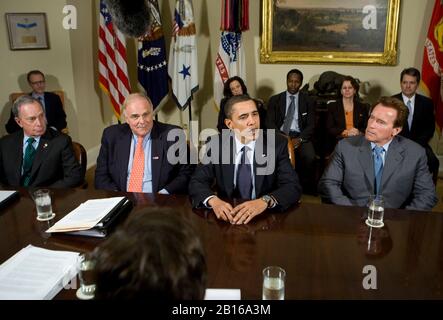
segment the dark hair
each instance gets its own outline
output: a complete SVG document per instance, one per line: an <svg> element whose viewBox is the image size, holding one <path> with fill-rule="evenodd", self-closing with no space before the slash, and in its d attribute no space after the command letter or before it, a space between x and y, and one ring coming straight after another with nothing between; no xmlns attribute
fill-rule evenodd
<svg viewBox="0 0 443 320"><path fill-rule="evenodd" d="M123 227L117 231L94 252L96 263L96 299L107 299L160 300L203 299L206 287L206 263L202 244L194 229L187 220L174 210L170 208L148 208L141 212L134 213Z"/></svg>
<svg viewBox="0 0 443 320"><path fill-rule="evenodd" d="M287 74L287 80L288 80L290 75L292 74L296 74L299 75L301 82L302 84L303 80L303 74L300 70L296 69L291 69Z"/></svg>
<svg viewBox="0 0 443 320"><path fill-rule="evenodd" d="M344 76L342 80L340 85L339 96L342 97L341 89L345 81L349 81L356 92L354 96L354 98L358 98L359 94L358 96L359 88L360 88L359 84L357 80L351 76Z"/></svg>
<svg viewBox="0 0 443 320"><path fill-rule="evenodd" d="M406 68L402 70L400 77L400 83L403 79L403 76L406 75L412 76L416 78L418 84L419 82L420 84L421 75L420 77L420 72L418 69L411 67L410 68Z"/></svg>
<svg viewBox="0 0 443 320"><path fill-rule="evenodd" d="M243 94L247 94L247 88L242 78L241 78L237 76L234 76L230 78L224 83L224 87L223 92L224 97L229 97L233 96L233 95L230 88L230 84L234 81L238 81L241 86Z"/></svg>
<svg viewBox="0 0 443 320"><path fill-rule="evenodd" d="M14 101L14 102L11 110L14 116L15 117L19 118L19 115L20 109L23 105L27 104L38 103L41 107L41 104L39 100L34 98L34 97L27 95L23 95L19 97Z"/></svg>
<svg viewBox="0 0 443 320"><path fill-rule="evenodd" d="M224 110L225 114L225 118L231 119L233 106L238 103L248 101L252 101L255 103L256 107L257 105L253 99L248 95L247 94L243 94L243 95L232 96L232 97L228 99L225 105Z"/></svg>
<svg viewBox="0 0 443 320"><path fill-rule="evenodd" d="M28 72L27 75L27 79L28 83L30 83L30 79L31 75L41 75L44 79L45 77L45 76L41 71L37 70L32 70Z"/></svg>
<svg viewBox="0 0 443 320"><path fill-rule="evenodd" d="M405 124L407 120L409 112L408 108L404 105L403 101L393 97L384 96L379 99L371 108L369 114L371 114L374 108L379 104L385 107L391 108L397 111L397 116L394 122L394 128L402 128Z"/></svg>

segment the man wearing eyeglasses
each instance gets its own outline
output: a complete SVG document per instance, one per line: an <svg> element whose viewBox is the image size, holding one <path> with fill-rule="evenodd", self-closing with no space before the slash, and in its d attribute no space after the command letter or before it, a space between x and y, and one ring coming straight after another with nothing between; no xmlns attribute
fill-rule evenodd
<svg viewBox="0 0 443 320"><path fill-rule="evenodd" d="M184 131L179 127L154 121L153 105L148 96L138 93L128 95L123 105L123 113L126 120L125 124L112 125L104 130L95 173L95 187L99 189L146 193L181 194L187 193L187 188L194 166L189 164L189 152Z"/></svg>
<svg viewBox="0 0 443 320"><path fill-rule="evenodd" d="M47 121L47 126L63 133L67 126L66 116L60 97L55 93L45 91L46 83L44 74L38 70L33 70L27 73L27 79L28 83L32 89L32 91L29 95L38 100L43 107ZM21 129L16 122L12 110L10 117L5 127L8 133L12 133L20 130Z"/></svg>

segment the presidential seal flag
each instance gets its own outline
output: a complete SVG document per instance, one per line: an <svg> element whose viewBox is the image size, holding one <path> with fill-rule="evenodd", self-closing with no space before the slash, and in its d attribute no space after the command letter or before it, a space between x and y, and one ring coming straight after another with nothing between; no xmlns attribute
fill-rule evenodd
<svg viewBox="0 0 443 320"><path fill-rule="evenodd" d="M118 120L120 120L121 108L126 97L131 92L128 76L126 57L126 44L124 35L118 29L113 27L112 18L103 0L100 0L100 14L98 48L98 59L99 81L100 86L110 98L114 113Z"/></svg>
<svg viewBox="0 0 443 320"><path fill-rule="evenodd" d="M169 55L168 73L171 79L172 95L178 107L182 110L186 108L192 99L193 93L197 91L199 87L198 80L198 66L196 40L196 29L194 21L192 0L177 0L174 13L173 31Z"/></svg>
<svg viewBox="0 0 443 320"><path fill-rule="evenodd" d="M433 11L425 44L422 68L422 81L421 83L426 93L433 101L435 110L436 122L441 133L443 126L443 81L442 74L443 52L443 5L441 0L436 0Z"/></svg>
<svg viewBox="0 0 443 320"><path fill-rule="evenodd" d="M145 34L138 38L138 78L139 82L143 87L153 103L154 108L158 106L162 100L168 93L168 78L166 56L165 42L157 0L145 0L150 10L150 24Z"/></svg>
<svg viewBox="0 0 443 320"><path fill-rule="evenodd" d="M214 82L214 102L218 108L223 95L224 83L230 78L234 76L238 76L245 80L246 74L245 57L242 42L242 32L249 29L249 0L222 0L221 25L221 32L219 48L215 61Z"/></svg>

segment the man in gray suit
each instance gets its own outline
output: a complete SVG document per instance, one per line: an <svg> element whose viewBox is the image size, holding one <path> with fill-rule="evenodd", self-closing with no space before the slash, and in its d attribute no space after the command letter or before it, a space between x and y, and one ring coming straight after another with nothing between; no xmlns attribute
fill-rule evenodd
<svg viewBox="0 0 443 320"><path fill-rule="evenodd" d="M389 208L403 208L415 210L430 210L437 202L436 192L427 165L425 150L418 144L408 139L398 135L408 115L408 110L401 100L390 97L382 97L371 110L365 135L342 140L338 143L330 163L319 182L319 191L323 201L341 205L366 206L370 194L382 194L385 199L385 206Z"/></svg>

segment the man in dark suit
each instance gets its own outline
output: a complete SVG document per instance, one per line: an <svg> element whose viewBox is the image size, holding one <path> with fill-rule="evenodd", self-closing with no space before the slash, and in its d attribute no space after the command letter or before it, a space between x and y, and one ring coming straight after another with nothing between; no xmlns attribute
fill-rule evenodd
<svg viewBox="0 0 443 320"><path fill-rule="evenodd" d="M40 70L32 70L27 75L27 79L28 83L32 89L32 91L29 95L39 100L43 107L46 116L47 126L65 133L67 125L65 112L59 96L50 92L45 92L45 76ZM15 122L15 117L11 111L10 118L5 126L7 133L12 133L20 130L20 126Z"/></svg>
<svg viewBox="0 0 443 320"><path fill-rule="evenodd" d="M395 95L394 96L405 103L409 110L409 114L407 121L404 125L400 135L408 138L416 142L425 148L429 169L433 177L434 183L437 180L439 168L439 161L429 144L435 132L435 121L433 101L429 98L416 93L420 80L420 72L415 68L406 68L401 72L400 83L402 92Z"/></svg>
<svg viewBox="0 0 443 320"><path fill-rule="evenodd" d="M136 192L159 193L169 194L186 193L190 176L193 171L193 165L189 164L188 158L189 154L185 135L182 129L176 126L162 123L153 120L153 107L149 98L139 93L128 95L124 103L124 113L127 123L110 126L104 130L95 173L95 188L100 189Z"/></svg>
<svg viewBox="0 0 443 320"><path fill-rule="evenodd" d="M430 210L437 202L436 192L426 163L427 159L424 149L416 143L399 135L408 113L407 109L401 101L392 97L382 97L371 110L365 136L356 136L341 140L336 147L330 163L319 182L319 190L323 200L340 205L366 206L370 195L375 194L380 194L384 196L386 208L403 208L415 210Z"/></svg>
<svg viewBox="0 0 443 320"><path fill-rule="evenodd" d="M313 100L307 95L299 91L303 81L303 76L302 72L296 69L291 69L287 75L287 90L271 97L268 103L267 112L267 128L279 130L292 138L295 147L296 157L301 160L296 162L296 169L299 174L302 185L305 192L312 193L316 193L316 186L313 178L315 175L315 152L313 144L311 140L315 129L315 108Z"/></svg>
<svg viewBox="0 0 443 320"><path fill-rule="evenodd" d="M15 102L12 108L17 124L23 129L0 138L0 184L16 187L20 186L39 187L68 188L77 186L85 179L81 168L74 155L71 138L66 135L47 127L43 108L38 100L29 96L21 96Z"/></svg>
<svg viewBox="0 0 443 320"><path fill-rule="evenodd" d="M203 207L212 208L217 218L236 224L247 223L256 216L262 213L268 208L284 210L299 201L301 190L297 176L290 164L287 147L287 140L274 130L259 130L260 126L259 112L254 101L248 95L240 95L230 98L225 106L225 123L231 131L211 137L211 140L206 144L207 152L192 177L189 186L189 193L194 207ZM239 198L246 201L234 207L228 201ZM215 183L216 192L212 191L211 186Z"/></svg>

